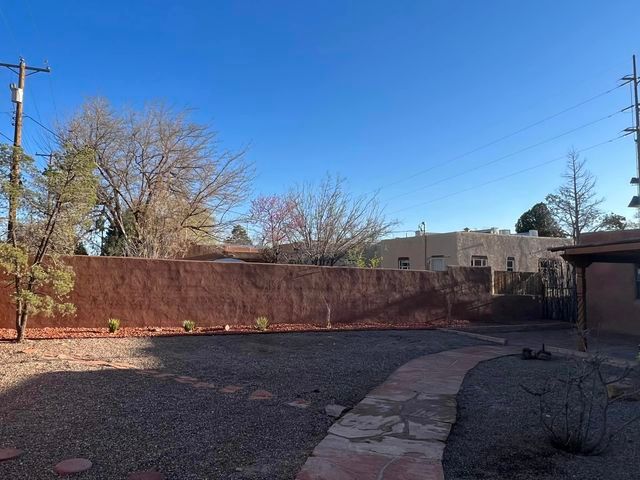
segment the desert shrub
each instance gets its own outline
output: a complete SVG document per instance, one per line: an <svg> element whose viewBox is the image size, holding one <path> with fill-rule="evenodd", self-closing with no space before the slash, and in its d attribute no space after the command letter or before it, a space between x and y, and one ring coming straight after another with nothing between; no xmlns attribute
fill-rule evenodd
<svg viewBox="0 0 640 480"><path fill-rule="evenodd" d="M612 386L629 377L631 372L628 368L614 378L606 376L604 359L597 357L589 359L574 361L571 367L561 375L549 379L539 391L523 386L524 390L538 399L540 423L548 434L551 444L560 450L574 454L589 455L596 455L605 451L615 435L640 417L636 416L621 426L612 428L608 420L608 410L612 404L622 399L629 398L629 395L621 395L610 399L610 391Z"/></svg>
<svg viewBox="0 0 640 480"><path fill-rule="evenodd" d="M263 332L268 330L270 322L269 321L268 317L264 316L260 316L256 318L255 323L256 329Z"/></svg>
<svg viewBox="0 0 640 480"><path fill-rule="evenodd" d="M108 322L108 329L110 333L114 333L118 330L119 330L121 322L119 319L115 318L109 318L107 324Z"/></svg>
<svg viewBox="0 0 640 480"><path fill-rule="evenodd" d="M185 320L183 323L183 327L186 332L192 332L195 328L196 325L194 321L190 320Z"/></svg>

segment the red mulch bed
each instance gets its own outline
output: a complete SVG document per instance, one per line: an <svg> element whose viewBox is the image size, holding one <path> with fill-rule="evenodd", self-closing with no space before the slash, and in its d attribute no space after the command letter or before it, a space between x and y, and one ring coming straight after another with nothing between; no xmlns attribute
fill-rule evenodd
<svg viewBox="0 0 640 480"><path fill-rule="evenodd" d="M244 334L253 333L257 334L291 332L317 332L340 331L377 330L399 330L448 328L465 326L470 323L465 320L454 320L449 322L445 321L415 324L395 324L357 323L333 325L331 329L304 324L271 324L267 332L259 332L252 326L233 325L227 330L223 327L197 327L193 332L187 333L182 328L174 327L143 327L137 328L123 327L113 334L109 333L108 328L82 328L58 327L28 328L26 334L27 339L37 340L48 339L95 338L117 338L163 336L202 335L237 334ZM14 340L16 334L14 329L0 328L0 340Z"/></svg>

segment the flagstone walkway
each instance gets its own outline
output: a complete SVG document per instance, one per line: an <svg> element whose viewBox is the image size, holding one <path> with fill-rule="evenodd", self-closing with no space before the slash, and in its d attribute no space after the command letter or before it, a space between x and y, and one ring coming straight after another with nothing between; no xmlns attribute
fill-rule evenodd
<svg viewBox="0 0 640 480"><path fill-rule="evenodd" d="M411 361L399 368L381 385L368 394L360 403L331 426L329 433L315 448L295 479L302 480L443 480L442 456L449 433L457 415L456 396L468 371L475 367L479 362L518 352L518 348L499 346L473 346L427 355Z"/></svg>

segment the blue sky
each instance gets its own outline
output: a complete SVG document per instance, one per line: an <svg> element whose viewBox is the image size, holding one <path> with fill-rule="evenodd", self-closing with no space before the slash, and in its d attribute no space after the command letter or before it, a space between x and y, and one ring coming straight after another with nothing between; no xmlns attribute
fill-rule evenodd
<svg viewBox="0 0 640 480"><path fill-rule="evenodd" d="M630 72L631 53L640 53L640 37L629 21L636 1L555 0L515 1L268 1L195 1L173 2L112 0L108 2L0 0L0 62L15 62L21 54L33 65L49 61L53 74L29 76L24 110L48 126L66 118L87 96L103 95L117 104L141 105L145 100L162 99L177 107L193 107L195 119L213 124L226 148L250 146L248 157L256 166L255 194L284 192L291 184L319 179L326 171L346 176L354 193L363 194L377 189L388 214L399 221L398 236L425 220L430 232L489 227L512 228L519 215L558 186L563 166L562 155L572 146L579 150L617 137L632 122L629 113L614 113L630 104L629 88L619 88L527 130L468 155L463 154L616 87L618 78ZM606 209L631 217L627 204L634 191L627 183L635 171L634 143L629 136L585 152L589 167L597 177ZM25 125L26 147L33 152L47 148L47 132L27 118ZM8 88L1 87L0 113L12 110ZM1 113L0 132L11 136L10 116ZM15 81L10 71L0 71L0 85ZM499 179L528 168L527 172Z"/></svg>

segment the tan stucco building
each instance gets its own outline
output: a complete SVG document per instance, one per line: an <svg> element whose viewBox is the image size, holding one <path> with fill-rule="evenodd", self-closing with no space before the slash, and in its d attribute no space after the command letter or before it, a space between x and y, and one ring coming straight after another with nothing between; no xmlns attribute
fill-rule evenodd
<svg viewBox="0 0 640 480"><path fill-rule="evenodd" d="M376 246L376 255L382 258L382 268L443 271L449 266L491 266L494 270L507 271L534 272L538 271L538 259L542 258L557 257L557 254L548 251L549 248L563 246L571 243L570 239L543 237L537 236L537 232L533 231L528 234L512 234L505 230L490 229L482 231L464 231L440 233L416 234L416 236L383 240Z"/></svg>

